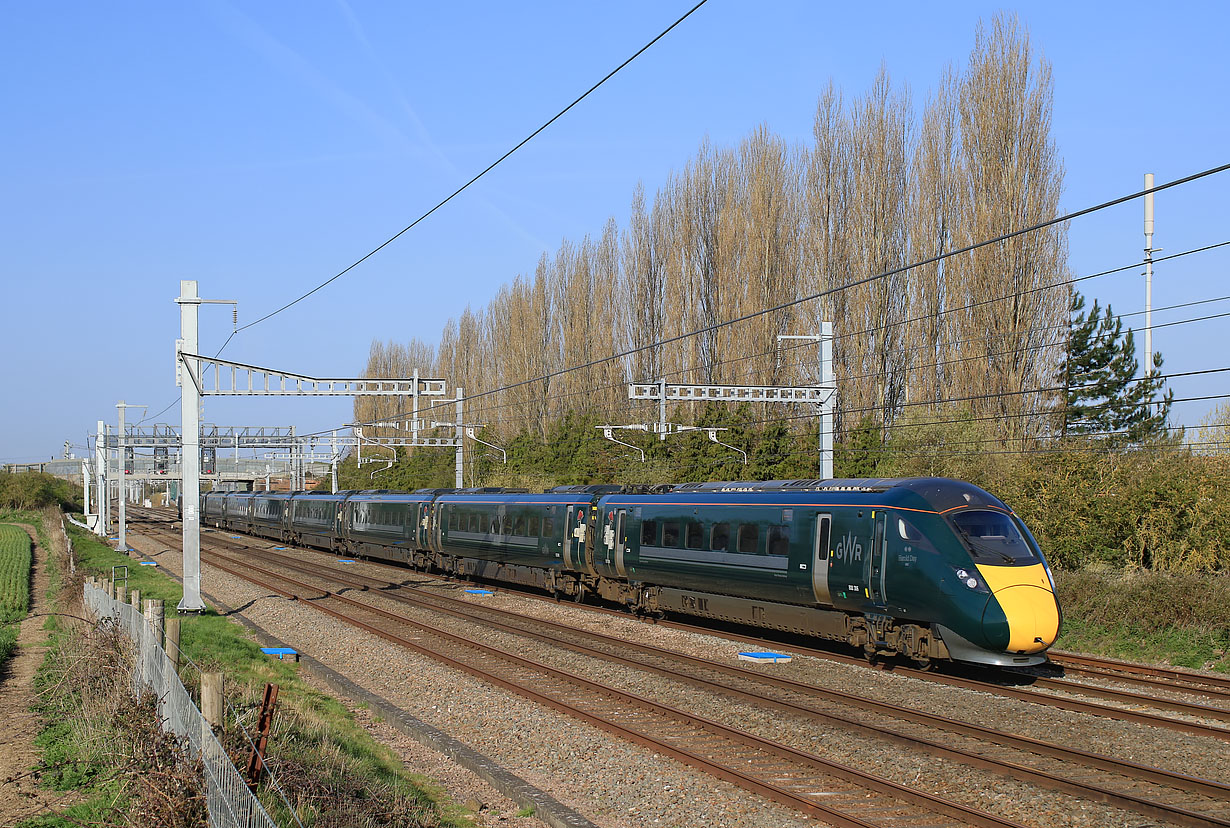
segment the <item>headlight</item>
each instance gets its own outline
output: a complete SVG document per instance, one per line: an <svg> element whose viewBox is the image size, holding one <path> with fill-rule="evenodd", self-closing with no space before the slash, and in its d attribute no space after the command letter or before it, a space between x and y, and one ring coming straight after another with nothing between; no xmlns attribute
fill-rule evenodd
<svg viewBox="0 0 1230 828"><path fill-rule="evenodd" d="M971 590L983 592L989 591L987 589L977 577L968 570L964 568L959 568L954 571L957 577L965 587Z"/></svg>

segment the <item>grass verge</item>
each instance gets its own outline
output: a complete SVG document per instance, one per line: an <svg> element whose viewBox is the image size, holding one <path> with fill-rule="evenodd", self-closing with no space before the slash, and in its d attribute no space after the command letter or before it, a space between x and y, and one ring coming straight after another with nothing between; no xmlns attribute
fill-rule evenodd
<svg viewBox="0 0 1230 828"><path fill-rule="evenodd" d="M180 671L185 684L195 693L199 687L199 672L223 672L230 716L222 739L241 769L247 761L250 745L239 723L252 728L265 683L279 684L279 695L266 759L287 796L288 804L265 782L257 794L278 825L293 825L295 817L305 826L398 826L438 828L467 825L462 810L431 782L407 771L391 751L371 738L340 702L310 686L298 676L298 665L264 656L246 628L211 611L181 618L181 649L191 664ZM139 589L142 598L163 599L167 617L174 617L183 590L176 581L117 552L74 526L71 530L80 576L95 574L110 579L113 566L128 566L127 590ZM97 757L89 754L69 756L74 747L62 722L48 726L46 752L59 763L95 769ZM89 786L99 775L96 769L57 778L57 784L79 780ZM79 580L71 589L80 590Z"/></svg>
<svg viewBox="0 0 1230 828"><path fill-rule="evenodd" d="M1064 628L1056 648L1140 661L1168 663L1177 666L1230 672L1230 575L1178 575L1143 571L1129 572L1087 569L1078 571L1055 571L1057 587L1064 614Z"/></svg>

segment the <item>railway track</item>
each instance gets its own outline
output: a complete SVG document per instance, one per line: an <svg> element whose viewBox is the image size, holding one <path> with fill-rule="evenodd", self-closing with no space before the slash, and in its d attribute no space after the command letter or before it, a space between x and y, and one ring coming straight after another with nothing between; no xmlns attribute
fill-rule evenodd
<svg viewBox="0 0 1230 828"><path fill-rule="evenodd" d="M1230 677L1134 663L1118 660L1052 650L1048 655L1053 663L1062 668L1066 674L1078 674L1140 686L1204 696L1222 702L1230 702Z"/></svg>
<svg viewBox="0 0 1230 828"><path fill-rule="evenodd" d="M293 600L303 600L303 604L402 647L441 662L774 801L843 828L895 825L969 825L987 828L1021 828L1020 824L931 794L927 794L723 724L598 683L581 676L450 631L419 619L412 619L264 568L211 551L202 554L217 568Z"/></svg>
<svg viewBox="0 0 1230 828"><path fill-rule="evenodd" d="M1053 707L1230 741L1230 727L1210 727L1198 720L1210 720L1230 723L1230 679L1072 654L1060 653L1053 659L1065 669L1096 679L1124 682L1157 691L1203 697L1215 703L1210 704L1124 690L1059 677L1013 671L983 671L986 677L972 677L953 672L922 670L899 663L879 663L875 667L937 683L994 694ZM777 648L838 663L869 667L865 659L792 641L727 630L715 631L724 637L758 646ZM716 634L713 627L679 620L641 619L658 626L703 634ZM586 609L627 619L627 612L586 604ZM1141 710L1149 708L1174 712L1198 721L1160 716ZM1089 697L1113 702L1122 706L1101 705L1055 693ZM525 598L555 603L552 598L527 591L516 593ZM157 519L165 518L170 511L141 510L155 515Z"/></svg>
<svg viewBox="0 0 1230 828"><path fill-rule="evenodd" d="M648 671L759 707L768 706L792 716L840 728L1023 781L1176 824L1198 826L1226 826L1230 786L1094 754L804 684L612 637L436 594L430 591L308 563L302 559L214 537L209 542L232 547L246 555L259 555L262 561L344 587L366 591L429 611L561 647L637 670ZM230 563L212 562L240 577L237 566L263 572L266 577L287 578L254 564L230 559ZM336 596L329 587L296 583Z"/></svg>

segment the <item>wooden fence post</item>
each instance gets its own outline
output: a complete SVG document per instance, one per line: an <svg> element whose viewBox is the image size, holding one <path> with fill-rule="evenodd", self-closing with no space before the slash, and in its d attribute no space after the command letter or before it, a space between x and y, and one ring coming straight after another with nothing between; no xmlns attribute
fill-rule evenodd
<svg viewBox="0 0 1230 828"><path fill-rule="evenodd" d="M165 651L177 673L180 666L181 660L179 647L180 633L180 618L176 617L165 619Z"/></svg>
<svg viewBox="0 0 1230 828"><path fill-rule="evenodd" d="M155 639L161 646L163 641L164 611L164 601L157 599L146 599L144 603L144 616L153 631L155 635Z"/></svg>
<svg viewBox="0 0 1230 828"><path fill-rule="evenodd" d="M220 731L224 725L223 686L223 673L202 673L201 678L201 712L208 726L216 732Z"/></svg>

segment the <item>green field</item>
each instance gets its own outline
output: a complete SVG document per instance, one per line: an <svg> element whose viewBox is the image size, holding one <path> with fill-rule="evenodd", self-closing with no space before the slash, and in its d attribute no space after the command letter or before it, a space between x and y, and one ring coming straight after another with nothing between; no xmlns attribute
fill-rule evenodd
<svg viewBox="0 0 1230 828"><path fill-rule="evenodd" d="M29 594L30 572L32 559L30 538L22 528L8 524L0 524L0 664L7 660L16 646L18 624L29 611Z"/></svg>

